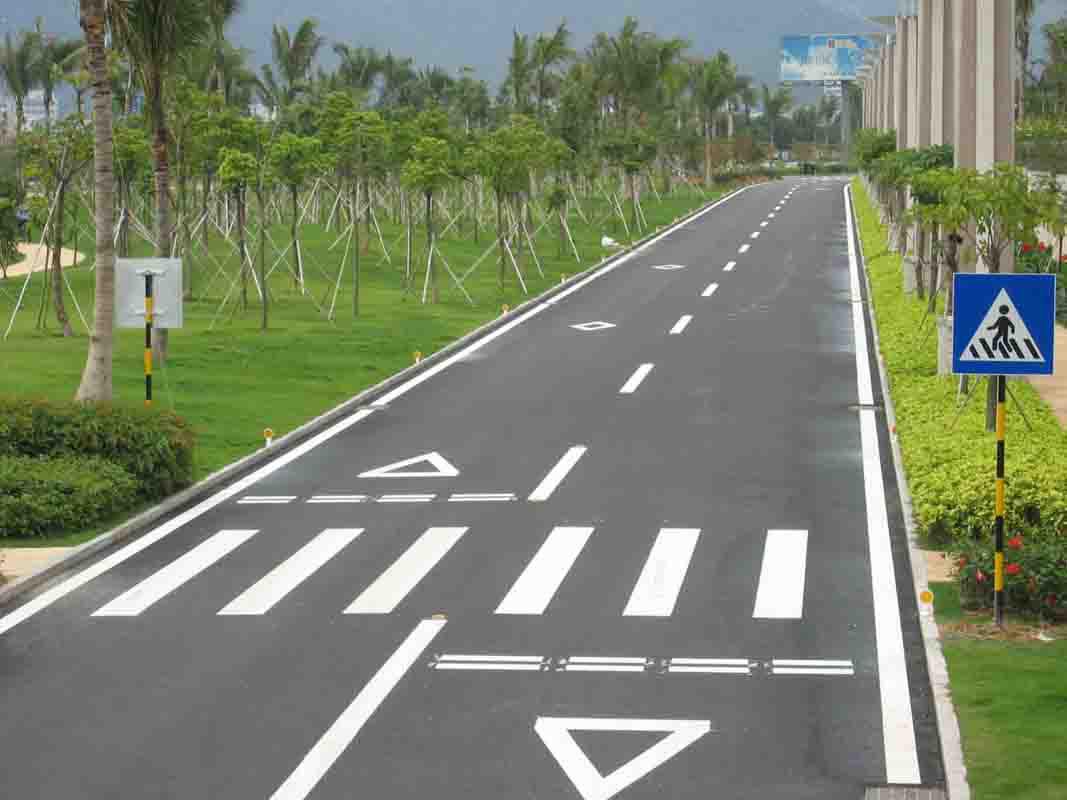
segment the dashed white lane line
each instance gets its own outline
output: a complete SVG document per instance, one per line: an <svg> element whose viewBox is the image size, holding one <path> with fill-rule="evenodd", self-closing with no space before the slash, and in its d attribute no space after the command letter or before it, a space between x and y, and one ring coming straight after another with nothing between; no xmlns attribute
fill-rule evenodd
<svg viewBox="0 0 1067 800"><path fill-rule="evenodd" d="M93 617L122 616L137 616L157 602L179 588L248 540L256 534L257 530L223 530L212 536L156 572L93 613Z"/></svg>
<svg viewBox="0 0 1067 800"><path fill-rule="evenodd" d="M305 756L295 770L273 794L269 800L305 800L326 773L341 756L366 723L446 624L446 620L423 620L410 634Z"/></svg>
<svg viewBox="0 0 1067 800"><path fill-rule="evenodd" d="M693 319L693 315L683 315L669 331L669 335L678 335L683 333Z"/></svg>
<svg viewBox="0 0 1067 800"><path fill-rule="evenodd" d="M345 610L344 614L391 614L401 602L453 547L469 528L463 527L430 527Z"/></svg>
<svg viewBox="0 0 1067 800"><path fill-rule="evenodd" d="M377 502L387 504L414 503L430 503L436 498L436 494L395 494L393 495L384 495L378 498Z"/></svg>
<svg viewBox="0 0 1067 800"><path fill-rule="evenodd" d="M719 283L711 283L702 293L702 297L707 298L713 296L719 287Z"/></svg>
<svg viewBox="0 0 1067 800"><path fill-rule="evenodd" d="M362 528L348 529L326 529L218 612L220 616L240 616L265 614L361 534Z"/></svg>
<svg viewBox="0 0 1067 800"><path fill-rule="evenodd" d="M764 228L768 227L769 223L769 222L765 220L760 223L760 228Z"/></svg>
<svg viewBox="0 0 1067 800"><path fill-rule="evenodd" d="M314 495L306 502L309 504L358 504L367 502L369 498L365 495Z"/></svg>
<svg viewBox="0 0 1067 800"><path fill-rule="evenodd" d="M761 233L760 231L755 231L757 232L753 232L750 236L750 238L754 240L759 238Z"/></svg>
<svg viewBox="0 0 1067 800"><path fill-rule="evenodd" d="M768 214L768 219L775 219L776 217L776 213L772 212Z"/></svg>
<svg viewBox="0 0 1067 800"><path fill-rule="evenodd" d="M512 493L468 493L464 494L454 494L449 497L448 502L457 503L484 502L509 502L517 499L516 495Z"/></svg>
<svg viewBox="0 0 1067 800"><path fill-rule="evenodd" d="M739 247L738 253L743 255L749 251L751 246L750 244L744 244Z"/></svg>
<svg viewBox="0 0 1067 800"><path fill-rule="evenodd" d="M641 364L637 369L620 389L620 394L633 394L642 383L654 367L654 364Z"/></svg>
<svg viewBox="0 0 1067 800"><path fill-rule="evenodd" d="M595 530L591 527L572 527L560 526L552 531L494 612L503 615L542 615Z"/></svg>
<svg viewBox="0 0 1067 800"><path fill-rule="evenodd" d="M570 448L549 472L527 499L531 502L543 502L549 499L554 492L581 458L582 458L588 449L584 446L575 446Z"/></svg>
<svg viewBox="0 0 1067 800"><path fill-rule="evenodd" d="M724 266L723 271L726 272L732 272L737 265L737 261L730 261Z"/></svg>
<svg viewBox="0 0 1067 800"><path fill-rule="evenodd" d="M773 659L771 671L772 675L838 676L851 676L855 674L853 661L840 660L775 659Z"/></svg>
<svg viewBox="0 0 1067 800"><path fill-rule="evenodd" d="M296 496L247 496L239 499L238 504L243 505L260 505L289 504L296 500Z"/></svg>

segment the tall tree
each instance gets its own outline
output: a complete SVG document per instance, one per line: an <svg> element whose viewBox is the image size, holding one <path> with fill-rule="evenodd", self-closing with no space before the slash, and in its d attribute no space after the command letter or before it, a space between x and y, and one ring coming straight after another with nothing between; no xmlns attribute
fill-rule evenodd
<svg viewBox="0 0 1067 800"><path fill-rule="evenodd" d="M1016 91L1017 115L1020 120L1024 115L1024 107L1026 80L1029 67L1032 32L1032 19L1036 9L1037 0L1014 0L1015 4L1016 26L1016 45L1019 61L1019 67L1017 71Z"/></svg>
<svg viewBox="0 0 1067 800"><path fill-rule="evenodd" d="M543 117L546 102L550 96L557 93L558 77L552 72L574 56L574 51L570 46L571 34L567 27L566 21L562 21L551 35L539 34L535 39L532 50L532 64L535 77L535 90L538 114Z"/></svg>
<svg viewBox="0 0 1067 800"><path fill-rule="evenodd" d="M145 96L146 113L153 137L152 143L155 177L156 223L157 232L156 257L167 258L171 256L173 235L171 213L169 150L170 138L164 102L167 83L183 54L202 45L209 31L210 21L208 0L129 0L125 4L112 3L112 6L125 5L124 14L114 22L118 40L129 56L140 77ZM167 329L157 329L155 346L161 362L166 356Z"/></svg>
<svg viewBox="0 0 1067 800"><path fill-rule="evenodd" d="M705 183L710 185L712 166L712 139L714 135L715 117L727 102L736 92L737 75L735 66L728 55L720 50L713 58L693 66L693 93L702 111L702 122L705 144Z"/></svg>
<svg viewBox="0 0 1067 800"><path fill-rule="evenodd" d="M207 0L207 9L210 23L206 44L209 53L212 73L211 83L218 93L225 96L228 85L226 78L228 72L232 72L233 64L233 54L236 50L226 39L225 30L230 21L244 9L245 0ZM228 96L225 101L229 103Z"/></svg>
<svg viewBox="0 0 1067 800"><path fill-rule="evenodd" d="M83 47L79 40L46 35L43 29L43 20L37 19L36 30L39 46L35 67L37 75L37 83L43 91L46 128L50 128L57 84L64 78L64 66L69 58Z"/></svg>
<svg viewBox="0 0 1067 800"><path fill-rule="evenodd" d="M530 104L529 97L534 66L531 58L529 36L513 30L512 52L509 57L507 78L504 85L508 91L515 111L519 113L525 113L529 108Z"/></svg>
<svg viewBox="0 0 1067 800"><path fill-rule="evenodd" d="M21 32L16 39L10 33L6 34L3 48L0 52L0 76L14 100L16 118L15 127L16 139L25 126L25 114L24 105L26 96L39 85L39 73L36 67L39 58L40 38L37 32Z"/></svg>
<svg viewBox="0 0 1067 800"><path fill-rule="evenodd" d="M792 104L793 100L790 90L784 86L773 91L764 83L762 89L763 112L768 124L769 142L772 148L776 148L776 133L777 123L784 113Z"/></svg>
<svg viewBox="0 0 1067 800"><path fill-rule="evenodd" d="M273 25L271 42L273 66L267 65L262 66L262 81L268 103L283 110L297 100L309 87L312 66L325 40L318 32L318 20L305 19L292 35L285 26Z"/></svg>

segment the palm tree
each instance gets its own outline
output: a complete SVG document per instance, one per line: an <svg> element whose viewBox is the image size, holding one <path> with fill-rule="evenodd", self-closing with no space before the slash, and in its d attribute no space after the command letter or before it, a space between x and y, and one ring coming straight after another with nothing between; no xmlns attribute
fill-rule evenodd
<svg viewBox="0 0 1067 800"><path fill-rule="evenodd" d="M830 129L839 112L839 103L834 97L824 96L820 100L817 109L817 118L823 124L824 130L825 143L828 147L830 143Z"/></svg>
<svg viewBox="0 0 1067 800"><path fill-rule="evenodd" d="M513 31L513 43L512 52L508 64L508 76L504 85L510 90L511 99L516 112L523 113L528 110L530 86L534 64L531 56L529 39L527 35Z"/></svg>
<svg viewBox="0 0 1067 800"><path fill-rule="evenodd" d="M566 21L562 21L552 35L539 34L535 39L532 51L532 64L535 75L535 91L537 99L537 110L539 115L543 115L545 102L552 92L553 69L563 64L573 56L574 52L570 45L571 34L567 27Z"/></svg>
<svg viewBox="0 0 1067 800"><path fill-rule="evenodd" d="M272 46L273 68L269 64L262 67L262 82L264 86L266 99L277 108L285 109L307 90L311 77L311 68L325 40L318 32L318 20L305 19L292 36L286 27L274 25L272 32ZM277 69L277 77L273 69Z"/></svg>
<svg viewBox="0 0 1067 800"><path fill-rule="evenodd" d="M764 83L762 87L763 112L767 120L771 148L776 148L776 122L791 105L793 101L789 88L781 87L773 91Z"/></svg>
<svg viewBox="0 0 1067 800"><path fill-rule="evenodd" d="M17 139L25 125L24 101L27 95L39 85L39 73L36 68L40 46L40 38L37 31L20 33L17 39L13 39L10 33L6 35L3 49L0 53L0 77L14 99L16 118L15 129Z"/></svg>
<svg viewBox="0 0 1067 800"><path fill-rule="evenodd" d="M111 3L112 9L124 5L124 13L119 17L112 17L118 42L125 49L138 73L145 96L146 115L151 129L155 179L157 240L156 257L167 258L171 256L173 235L170 202L169 132L164 103L166 84L187 51L201 47L210 29L209 0L129 0L124 3ZM157 349L160 359L166 358L166 329L157 329Z"/></svg>
<svg viewBox="0 0 1067 800"><path fill-rule="evenodd" d="M111 77L106 51L107 0L80 0L80 19L86 42L86 62L91 77L93 112L95 180L95 226L96 240L94 317L86 364L76 396L78 402L106 402L112 399L112 384L115 260L113 230L114 222L114 180ZM125 9L121 4L113 4L112 15L121 15Z"/></svg>
<svg viewBox="0 0 1067 800"><path fill-rule="evenodd" d="M333 47L334 52L341 59L337 71L337 77L344 86L369 93L375 86L383 70L383 59L373 47L352 47L343 43L336 43Z"/></svg>
<svg viewBox="0 0 1067 800"><path fill-rule="evenodd" d="M735 66L725 52L719 51L712 59L693 65L692 91L702 111L705 146L705 183L710 185L712 177L711 151L714 132L714 117L728 100L732 98L736 92L737 79Z"/></svg>
<svg viewBox="0 0 1067 800"><path fill-rule="evenodd" d="M39 45L35 67L38 85L42 88L44 96L45 121L46 129L50 129L56 86L59 81L63 79L64 73L63 67L69 58L84 46L79 40L47 36L42 29L43 21L39 18L36 23L36 33Z"/></svg>
<svg viewBox="0 0 1067 800"><path fill-rule="evenodd" d="M1032 19L1036 8L1037 0L1015 0L1016 30L1016 45L1019 57L1020 65L1016 87L1017 113L1020 120L1024 115L1025 87L1030 54L1032 31Z"/></svg>
<svg viewBox="0 0 1067 800"><path fill-rule="evenodd" d="M229 70L232 74L233 54L240 51L233 47L225 37L225 28L232 19L244 9L244 0L207 0L210 25L207 44L212 72L211 84L219 94L225 97L230 86L225 77ZM229 97L224 101L229 104Z"/></svg>

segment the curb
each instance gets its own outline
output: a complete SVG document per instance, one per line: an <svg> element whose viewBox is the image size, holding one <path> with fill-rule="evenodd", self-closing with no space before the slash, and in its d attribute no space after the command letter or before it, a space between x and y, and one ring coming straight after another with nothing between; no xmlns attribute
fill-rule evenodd
<svg viewBox="0 0 1067 800"><path fill-rule="evenodd" d="M919 602L919 619L924 642L928 675L933 695L949 800L970 800L971 795L963 753L958 719L952 700L947 666L941 646L939 630L933 613L923 611L924 605ZM904 468L901 447L895 432L897 419L890 389L891 385L882 354L872 292L858 219L852 199L863 278L867 289L867 313L873 336L887 419L890 429L890 439L899 495L908 538L910 560L916 597L929 588L925 559L920 549L913 514L913 504Z"/></svg>
<svg viewBox="0 0 1067 800"><path fill-rule="evenodd" d="M80 565L106 549L142 534L159 520L193 505L227 484L301 443L407 380L431 368L460 350L529 311L533 306L549 301L581 281L590 280L620 259L634 253L653 239L673 232L715 204L723 203L757 184L748 184L719 197L709 200L671 224L650 233L630 245L537 295L531 297L507 312L471 331L415 364L400 371L277 439L272 446L263 448L211 474L197 483L56 559L37 572L0 587L0 607L8 605L18 598Z"/></svg>

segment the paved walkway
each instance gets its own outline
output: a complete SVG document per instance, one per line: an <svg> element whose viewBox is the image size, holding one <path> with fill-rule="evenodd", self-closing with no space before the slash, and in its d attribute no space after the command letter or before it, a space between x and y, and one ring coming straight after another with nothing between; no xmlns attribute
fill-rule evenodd
<svg viewBox="0 0 1067 800"><path fill-rule="evenodd" d="M7 273L9 277L23 276L32 271L42 271L45 267L47 250L43 245L20 243L17 246L19 251L24 257L22 261L9 267ZM75 261L75 251L64 247L61 252L62 267L66 268L74 266L84 258L84 253L78 252L78 261Z"/></svg>
<svg viewBox="0 0 1067 800"><path fill-rule="evenodd" d="M1056 362L1055 375L1048 377L1031 377L1031 381L1040 394L1050 405L1063 426L1067 429L1067 328L1058 325L1056 335Z"/></svg>
<svg viewBox="0 0 1067 800"><path fill-rule="evenodd" d="M0 548L0 584L19 579L40 570L52 561L60 557L73 548L63 547L54 547L52 548Z"/></svg>

